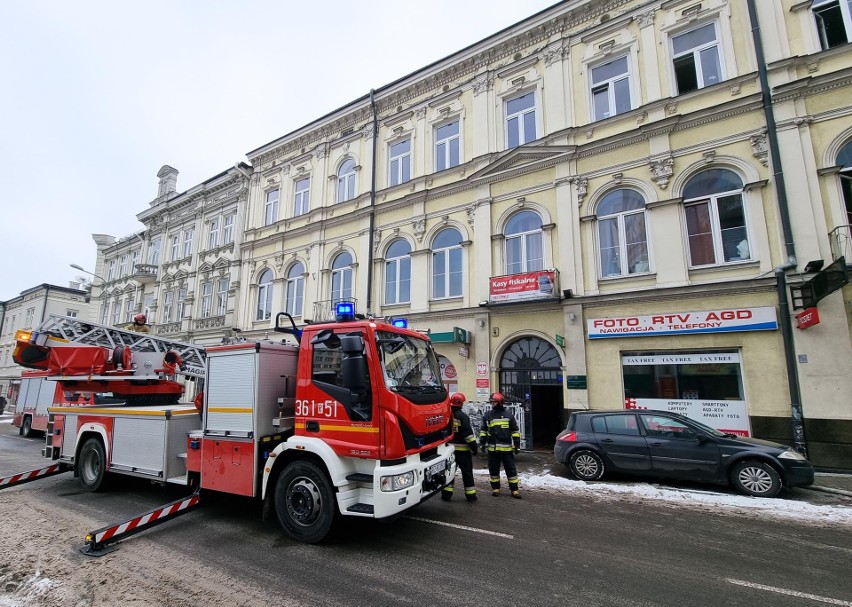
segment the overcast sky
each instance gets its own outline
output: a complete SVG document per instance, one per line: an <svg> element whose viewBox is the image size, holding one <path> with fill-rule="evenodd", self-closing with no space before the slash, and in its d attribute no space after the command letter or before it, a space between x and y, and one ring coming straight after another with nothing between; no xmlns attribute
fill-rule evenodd
<svg viewBox="0 0 852 607"><path fill-rule="evenodd" d="M188 0L129 2L82 0L8 0L0 5L0 157L6 178L0 192L0 302L16 297L21 291L45 282L65 286L81 273L68 266L73 263L93 271L95 259L94 232L123 237L144 228L135 218L157 194L157 172L165 163L179 170L178 191L184 191L246 158L245 154L363 95L480 40L553 4L557 0L435 0L425 3L396 0L289 2L285 0Z"/></svg>

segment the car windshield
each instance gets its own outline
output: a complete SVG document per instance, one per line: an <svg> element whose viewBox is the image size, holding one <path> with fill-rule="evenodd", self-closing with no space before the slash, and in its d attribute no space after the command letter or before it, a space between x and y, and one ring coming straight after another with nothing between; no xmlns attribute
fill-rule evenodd
<svg viewBox="0 0 852 607"><path fill-rule="evenodd" d="M706 432L716 437L724 437L729 435L718 430L690 418L689 420L692 425L697 427Z"/></svg>
<svg viewBox="0 0 852 607"><path fill-rule="evenodd" d="M377 339L386 386L395 391L430 391L442 387L440 372L436 356L430 344L427 340L379 330L377 334Z"/></svg>

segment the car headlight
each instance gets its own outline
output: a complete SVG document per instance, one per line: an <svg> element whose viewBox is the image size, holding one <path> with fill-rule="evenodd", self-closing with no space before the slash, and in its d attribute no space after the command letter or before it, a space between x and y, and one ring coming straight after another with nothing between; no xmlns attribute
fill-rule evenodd
<svg viewBox="0 0 852 607"><path fill-rule="evenodd" d="M386 492L396 491L408 488L413 486L415 481L415 474L413 470L402 474L381 477L380 482L380 487L381 491Z"/></svg>
<svg viewBox="0 0 852 607"><path fill-rule="evenodd" d="M807 458L798 452L792 449L788 449L777 456L780 459L789 459L799 461L807 461Z"/></svg>

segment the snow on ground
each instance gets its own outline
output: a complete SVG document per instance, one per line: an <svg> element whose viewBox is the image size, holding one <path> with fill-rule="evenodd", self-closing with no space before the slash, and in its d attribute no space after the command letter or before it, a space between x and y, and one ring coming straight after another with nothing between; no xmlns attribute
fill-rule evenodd
<svg viewBox="0 0 852 607"><path fill-rule="evenodd" d="M852 525L852 506L820 505L780 498L761 498L721 493L710 490L667 488L640 481L621 482L588 482L569 479L551 474L548 468L541 473L535 474L519 472L520 490L538 490L596 498L601 500L628 499L643 501L652 500L664 506L709 509L718 514L742 514L793 520L804 523ZM474 469L474 475L488 477L488 470Z"/></svg>

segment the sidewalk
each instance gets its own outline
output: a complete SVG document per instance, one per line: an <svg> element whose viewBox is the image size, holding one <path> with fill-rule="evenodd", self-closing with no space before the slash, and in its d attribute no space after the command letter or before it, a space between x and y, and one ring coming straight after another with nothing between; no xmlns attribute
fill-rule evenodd
<svg viewBox="0 0 852 607"><path fill-rule="evenodd" d="M522 451L516 455L516 462L519 472L537 475L547 475L554 474L568 478L572 478L567 469L555 460L552 451L542 450ZM808 487L801 487L797 489L852 497L852 474L835 472L816 472L814 484ZM474 468L487 466L485 458L479 457L474 460Z"/></svg>

